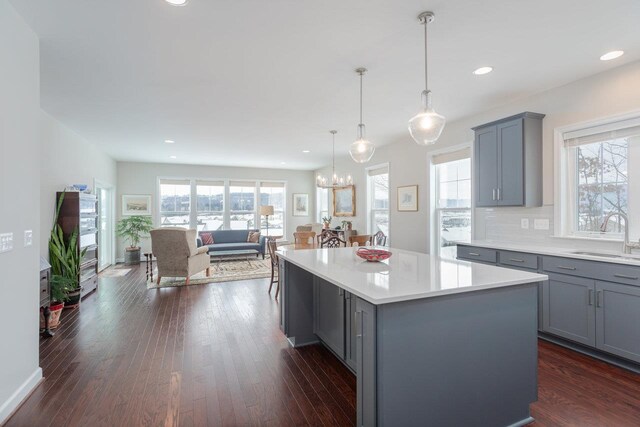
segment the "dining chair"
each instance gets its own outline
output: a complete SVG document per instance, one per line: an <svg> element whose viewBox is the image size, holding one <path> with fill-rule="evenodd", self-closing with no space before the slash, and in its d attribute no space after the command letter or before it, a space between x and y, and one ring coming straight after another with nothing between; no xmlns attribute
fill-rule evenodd
<svg viewBox="0 0 640 427"><path fill-rule="evenodd" d="M279 277L277 273L278 269L278 257L276 252L277 250L277 245L275 240L267 240L268 251L270 256L271 262L271 279L269 288L268 293L270 294L273 284L277 284L275 299L277 300L280 288Z"/></svg>
<svg viewBox="0 0 640 427"><path fill-rule="evenodd" d="M316 236L315 232L311 231L300 231L298 232L294 232L294 241L295 245L302 247L311 247L314 245L314 241Z"/></svg>
<svg viewBox="0 0 640 427"><path fill-rule="evenodd" d="M353 236L349 236L348 241L350 246L364 246L371 245L373 239L371 235L351 235Z"/></svg>
<svg viewBox="0 0 640 427"><path fill-rule="evenodd" d="M327 247L328 248L333 248L346 247L346 241L345 241L334 235L326 239L321 241L321 248Z"/></svg>
<svg viewBox="0 0 640 427"><path fill-rule="evenodd" d="M318 245L320 245L322 241L327 239L333 236L337 236L335 235L337 234L329 230L323 229L317 236L317 241Z"/></svg>
<svg viewBox="0 0 640 427"><path fill-rule="evenodd" d="M372 236L372 243L377 246L386 246L386 244L387 236L380 230Z"/></svg>

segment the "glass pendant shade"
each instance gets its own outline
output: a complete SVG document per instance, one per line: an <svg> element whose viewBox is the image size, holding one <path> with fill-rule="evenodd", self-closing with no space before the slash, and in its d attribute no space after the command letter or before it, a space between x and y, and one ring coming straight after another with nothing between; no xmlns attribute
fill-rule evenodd
<svg viewBox="0 0 640 427"><path fill-rule="evenodd" d="M358 127L358 139L351 144L349 152L353 160L357 163L365 163L369 161L372 157L375 151L375 147L373 143L368 140L364 137L364 124L360 124Z"/></svg>
<svg viewBox="0 0 640 427"><path fill-rule="evenodd" d="M445 126L446 122L445 117L439 114L432 108L431 101L431 91L423 91L423 111L412 118L409 122L409 132L417 144L424 146L434 144L440 136Z"/></svg>

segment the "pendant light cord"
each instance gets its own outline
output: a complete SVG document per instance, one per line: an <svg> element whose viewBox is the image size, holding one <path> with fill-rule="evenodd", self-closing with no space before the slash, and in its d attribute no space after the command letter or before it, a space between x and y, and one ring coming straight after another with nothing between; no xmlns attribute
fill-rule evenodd
<svg viewBox="0 0 640 427"><path fill-rule="evenodd" d="M363 76L364 72L360 72L360 124L364 123L363 122Z"/></svg>
<svg viewBox="0 0 640 427"><path fill-rule="evenodd" d="M424 43L425 53L424 57L425 67L425 90L428 91L428 66L427 51L428 53L427 46L427 32L428 18L425 18L424 23Z"/></svg>

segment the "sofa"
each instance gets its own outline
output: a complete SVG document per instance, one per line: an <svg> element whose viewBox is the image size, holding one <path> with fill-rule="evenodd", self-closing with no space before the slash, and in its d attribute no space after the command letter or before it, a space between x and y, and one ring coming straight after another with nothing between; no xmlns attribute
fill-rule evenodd
<svg viewBox="0 0 640 427"><path fill-rule="evenodd" d="M224 251L243 250L254 249L265 258L266 246L266 237L261 234L258 243L247 242L248 238L249 232L256 232L259 230L214 230L212 231L201 231L198 233L197 244L198 248L204 246L201 236L202 233L211 233L213 238L214 243L210 245L206 245L209 250L209 254L219 251Z"/></svg>
<svg viewBox="0 0 640 427"><path fill-rule="evenodd" d="M196 229L188 229L176 227L169 227L165 228L155 229L150 231L152 247L152 251L156 258L158 271L157 282L159 285L162 277L186 277L185 283L188 285L190 280L190 276L206 270L208 277L210 274L210 258L205 247L197 248L195 243L196 233Z"/></svg>

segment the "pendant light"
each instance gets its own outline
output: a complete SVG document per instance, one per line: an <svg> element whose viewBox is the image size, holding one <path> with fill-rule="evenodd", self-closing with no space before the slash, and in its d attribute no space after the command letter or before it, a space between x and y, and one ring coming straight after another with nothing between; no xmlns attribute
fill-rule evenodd
<svg viewBox="0 0 640 427"><path fill-rule="evenodd" d="M424 12L418 16L419 20L424 26L425 54L425 89L422 93L422 104L423 110L409 121L409 132L417 144L422 145L430 145L435 143L440 136L444 128L446 120L445 117L435 112L432 106L431 92L428 88L427 47L427 25L435 20L433 12Z"/></svg>
<svg viewBox="0 0 640 427"><path fill-rule="evenodd" d="M352 143L349 152L353 160L357 163L366 163L371 159L375 151L375 147L372 142L368 141L365 136L365 126L363 122L362 93L363 91L362 86L364 73L368 70L362 67L355 70L360 76L360 121L358 128L357 140Z"/></svg>
<svg viewBox="0 0 640 427"><path fill-rule="evenodd" d="M318 175L316 179L316 186L319 188L337 188L345 186L352 185L353 181L351 175L349 174L345 176L336 174L335 165L335 136L338 130L331 130L329 131L332 135L332 174L330 178L328 178L321 174Z"/></svg>

